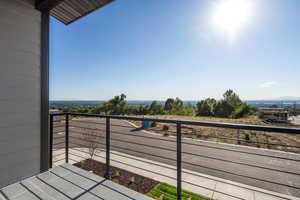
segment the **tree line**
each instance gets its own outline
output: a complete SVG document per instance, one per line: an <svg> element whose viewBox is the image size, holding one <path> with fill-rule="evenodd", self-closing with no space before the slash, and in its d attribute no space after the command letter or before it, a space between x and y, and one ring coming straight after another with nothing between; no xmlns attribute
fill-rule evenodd
<svg viewBox="0 0 300 200"><path fill-rule="evenodd" d="M152 101L152 103L148 105L131 105L127 103L125 94L118 95L107 101L98 106L88 106L90 107L80 106L65 107L61 110L71 112L90 113L95 114L118 115L171 115L194 116L206 116L211 117L234 118L240 118L248 116L254 114L255 110L252 106L244 102L242 102L238 95L232 90L228 90L223 94L223 98L221 100L217 100L212 98L208 98L204 100L198 102L195 106L191 104L185 104L181 99L177 98L168 98L164 104L157 101Z"/></svg>

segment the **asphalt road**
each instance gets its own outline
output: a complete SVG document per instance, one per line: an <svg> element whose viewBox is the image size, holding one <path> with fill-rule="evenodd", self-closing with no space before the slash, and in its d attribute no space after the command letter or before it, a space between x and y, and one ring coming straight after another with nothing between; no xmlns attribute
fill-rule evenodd
<svg viewBox="0 0 300 200"><path fill-rule="evenodd" d="M182 161L183 168L225 179L289 195L300 197L300 154L295 154L234 145L223 144L189 139L183 139L182 150ZM111 150L117 151L144 158L172 165L176 165L176 138L172 137L166 137L155 134L151 134L131 126L128 122L119 120L111 120ZM80 137L80 132L94 134L100 134L105 137L105 119L86 119L81 118L70 121L70 147L78 145L85 145L84 140L75 138ZM105 144L105 138L98 138L100 142ZM56 139L54 143L60 143L62 139ZM63 127L54 129L57 133ZM62 136L61 134L54 136L56 137ZM60 126L63 124L56 124Z"/></svg>

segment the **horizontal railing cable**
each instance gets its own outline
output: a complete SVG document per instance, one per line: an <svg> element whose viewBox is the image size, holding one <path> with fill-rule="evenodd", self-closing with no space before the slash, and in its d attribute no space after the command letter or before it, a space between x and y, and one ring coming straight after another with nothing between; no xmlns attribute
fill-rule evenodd
<svg viewBox="0 0 300 200"><path fill-rule="evenodd" d="M105 122L101 122L89 121L82 120L72 119L71 121L70 119L70 124L74 122L84 123L91 124L98 124L105 125L106 123Z"/></svg>
<svg viewBox="0 0 300 200"><path fill-rule="evenodd" d="M53 158L58 157L66 154L64 153L66 152L64 152L59 154L53 155Z"/></svg>
<svg viewBox="0 0 300 200"><path fill-rule="evenodd" d="M147 144L140 143L128 141L117 139L113 138L115 139L111 139L111 141L116 141L125 143L130 144L138 145L146 147L158 149L163 150L175 152L175 149L171 149L158 146L149 145Z"/></svg>
<svg viewBox="0 0 300 200"><path fill-rule="evenodd" d="M55 128L62 128L63 127L64 129L65 125L64 124L62 125L56 125L52 127Z"/></svg>
<svg viewBox="0 0 300 200"><path fill-rule="evenodd" d="M163 174L156 172L154 172L150 170L148 170L144 168L138 167L134 165L130 165L130 164L119 161L120 160L111 159L111 161L112 161L122 164L138 169L149 172L155 174L163 176L171 179L176 180L176 179L177 178L173 177ZM102 156L95 154L96 157L104 158L105 160L105 158L106 157Z"/></svg>
<svg viewBox="0 0 300 200"><path fill-rule="evenodd" d="M71 124L70 123L70 128L74 128L73 127L77 128L90 130L99 131L106 131L103 129L94 128L88 127L84 127Z"/></svg>
<svg viewBox="0 0 300 200"><path fill-rule="evenodd" d="M227 151L235 152L252 155L264 156L265 157L276 158L284 160L288 160L293 161L300 162L300 159L293 159L285 157L274 156L272 155L268 155L256 153L243 151L239 150L231 149L220 147L206 145L200 144L199 143L195 144L183 141L182 144L191 145L199 147L204 147L209 148L222 150ZM175 141L176 143L175 138L173 140L161 138L156 138L149 136L140 135L136 134L135 135L124 133L119 132L115 131L111 131L112 133L121 135L125 135L135 137L145 138L155 140L170 142L174 143ZM183 140L188 140L185 138L183 138ZM204 143L206 141L199 141ZM160 137L162 136L157 136ZM299 146L298 148L300 148Z"/></svg>
<svg viewBox="0 0 300 200"><path fill-rule="evenodd" d="M88 136L89 137L93 137L105 139L105 136L90 134L84 133L74 132L73 130L69 132L72 134L77 135L79 134L83 137ZM70 137L72 137L71 135Z"/></svg>
<svg viewBox="0 0 300 200"><path fill-rule="evenodd" d="M53 137L53 140L56 140L65 139L65 136L62 136L58 137Z"/></svg>
<svg viewBox="0 0 300 200"><path fill-rule="evenodd" d="M169 169L173 170L177 170L176 169L175 167L171 167L164 165L162 165L155 163L144 160L139 159L134 157L123 155L115 152L111 152L111 154L126 158L141 162L142 162L153 165ZM196 173L193 173L185 170L184 169L183 174L187 174L196 176L198 177L207 178L211 180L216 181L216 179L210 178L206 176L200 175ZM146 171L159 175L164 176L166 175L162 174L152 171L148 170ZM77 151L83 153L90 154L87 152L76 149L73 149L71 150ZM195 186L197 186L202 187L202 186L192 183L188 182L183 180L183 182L190 183L188 184L192 184ZM220 182L232 185L236 185L227 182L218 180ZM106 158L103 156L101 156L95 153L95 156L97 157ZM124 164L128 165L128 163L121 162ZM79 156L78 157L84 158L86 157ZM168 178L174 178L169 176L168 176ZM116 160L114 160L117 162L120 162ZM248 188L244 187L242 187L246 189ZM134 166L132 165L132 167L136 167ZM141 168L142 170L145 168ZM205 188L208 189L210 188ZM104 150L103 152L105 152ZM206 168L205 166L204 168ZM218 192L217 190L216 192Z"/></svg>
<svg viewBox="0 0 300 200"><path fill-rule="evenodd" d="M90 142L87 140L83 140L85 139L75 137L73 136L68 136L71 138L75 140L78 140L82 142ZM102 145L105 145L105 143L95 142L97 141L91 141L94 143Z"/></svg>
<svg viewBox="0 0 300 200"><path fill-rule="evenodd" d="M300 129L296 128L228 123L184 120L179 120L110 115L92 114L86 114L67 112L68 113L50 114L52 120L54 116L66 116L65 120L50 121L52 125L55 121L55 126L50 127L52 140L57 140L52 146L65 146L66 149L64 153L59 153L50 157L58 158L64 155L67 157L54 161L54 163L67 159L69 154L73 157L69 159L75 162L81 162L77 160L93 159L93 156L104 159L103 162L106 166L106 175L109 171L110 161L155 174L169 178L177 181L177 199L181 197L181 183L185 183L193 186L200 187L231 197L243 200L243 198L238 197L228 194L223 191L217 191L216 188L206 188L196 182L190 182L191 180L182 179L182 174L194 175L196 177L206 177L197 173L204 170L210 173L221 174L226 177L233 177L229 180L234 180L238 178L243 181L261 183L300 190L300 186L283 181L276 182L269 173L287 175L300 176L300 171L292 169L294 165L289 168L285 167L270 165L268 163L262 164L255 162L250 162L257 156L285 161L300 162L300 158L293 155L287 156L280 154L271 153L264 151L255 151L251 148L247 149L242 149L241 145L272 148L289 151L296 151L300 146L292 144L282 144L280 140L272 138L266 133L279 134L288 134L295 135L300 134ZM142 133L143 128L140 128L125 124L125 121L148 121L172 124L167 132L171 134L171 137L165 138L160 135L163 133L157 133L151 136ZM231 130L229 136L215 133L206 136L202 132L198 133L194 126L208 127L224 129L228 129L238 130L235 137L235 133ZM207 145L205 141L197 140L191 140L180 132L185 129L188 129L184 133L196 135L198 139L203 138L210 140L226 141L227 142L235 141L240 145L232 146L218 145L218 141ZM149 164L150 168L153 164L158 167L177 171L177 177L172 177L167 172L164 174L159 171L150 169L147 164L134 166L134 162L139 162ZM223 157L225 151L239 153L252 156L241 157L239 156ZM267 173L268 177L261 177L251 173L256 169L264 170L262 172ZM90 121L79 117L90 117L99 118ZM92 144L98 145L92 155L90 153L90 148L95 148ZM246 138L246 132L242 130L247 130L250 135L251 139ZM205 148L215 150L210 154L206 152ZM63 147L55 147L53 152ZM212 166L208 162L215 164L217 166ZM100 119L107 119L103 123ZM118 135L111 137L111 133ZM65 131L59 129L66 127ZM65 142L60 142L64 137ZM182 165L184 165L185 170L182 170ZM110 154L116 156L111 158ZM71 135L65 134L68 131ZM248 168L251 171L244 171ZM136 130L138 134L134 134ZM96 137L97 140L91 138ZM255 132L260 131L264 133Z"/></svg>
<svg viewBox="0 0 300 200"><path fill-rule="evenodd" d="M54 116L59 115L69 114L75 116L97 117L102 118L118 119L123 120L144 121L149 121L165 123L170 123L175 124L180 123L183 125L187 125L204 126L208 127L227 128L257 131L262 131L280 133L300 134L300 129L292 128L281 127L267 126L256 125L240 124L227 123L217 122L194 121L190 120L180 120L164 119L152 118L134 117L128 116L108 115L92 114L74 113L70 112L68 113L50 114Z"/></svg>
<svg viewBox="0 0 300 200"><path fill-rule="evenodd" d="M187 152L182 151L183 154L193 155L194 156L210 159L216 160L224 162L227 162L235 164L248 166L262 169L274 171L290 174L295 175L300 175L300 173L289 172L287 171L271 168L265 167L260 166L246 163L236 161L232 160L228 160L220 158L218 158L210 156L203 155Z"/></svg>
<svg viewBox="0 0 300 200"><path fill-rule="evenodd" d="M65 158L61 158L63 159L55 160L54 163L55 163L59 162L63 160L65 160Z"/></svg>
<svg viewBox="0 0 300 200"><path fill-rule="evenodd" d="M157 157L159 158L168 160L176 162L176 159L166 157L160 156L153 154L148 153L135 150L126 148L113 145L110 146L113 147L117 149L122 149L128 151L135 152L133 153L138 153L151 156L153 157Z"/></svg>
<svg viewBox="0 0 300 200"><path fill-rule="evenodd" d="M65 144L65 142L59 142L57 143L53 143L53 147L54 146L62 144Z"/></svg>
<svg viewBox="0 0 300 200"><path fill-rule="evenodd" d="M243 175L232 172L231 172L224 170L213 168L201 165L195 163L191 163L183 161L181 162L184 164L196 166L203 168L212 170L221 172L237 176L251 179L258 181L265 182L269 183L283 186L292 188L296 189L300 189L300 187L293 186L289 185L276 182L270 181L264 179L252 177L251 176Z"/></svg>

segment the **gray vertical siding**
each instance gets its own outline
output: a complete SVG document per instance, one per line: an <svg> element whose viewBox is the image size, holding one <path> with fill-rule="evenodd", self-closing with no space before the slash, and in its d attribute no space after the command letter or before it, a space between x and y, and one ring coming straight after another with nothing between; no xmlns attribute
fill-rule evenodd
<svg viewBox="0 0 300 200"><path fill-rule="evenodd" d="M34 0L1 0L0 3L0 188L6 185L32 175L38 173L40 169L40 111L41 105L40 76L40 51L41 19L40 12L34 9Z"/></svg>

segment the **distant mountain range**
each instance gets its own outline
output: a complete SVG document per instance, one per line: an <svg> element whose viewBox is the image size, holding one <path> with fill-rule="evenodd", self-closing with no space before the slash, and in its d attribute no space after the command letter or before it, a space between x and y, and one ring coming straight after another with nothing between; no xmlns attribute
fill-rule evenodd
<svg viewBox="0 0 300 200"><path fill-rule="evenodd" d="M281 97L275 100L288 101L300 101L300 97L284 96L286 97Z"/></svg>
<svg viewBox="0 0 300 200"><path fill-rule="evenodd" d="M277 105L281 107L293 107L295 104L297 108L300 108L300 98L292 97L294 98L288 97L284 97L280 98L271 100L246 100L247 103L250 104L255 107L267 107L273 105ZM106 101L101 100L97 101L93 100L89 101L71 100L67 100L61 101L55 100L57 101L50 101L50 105L55 106L59 108L61 108L65 106L97 106L105 102ZM152 102L152 100L128 100L127 103L131 105L136 105L141 106L150 105ZM195 106L196 105L198 101L183 101L185 105L190 104ZM163 105L164 105L165 101L156 101L158 102Z"/></svg>

